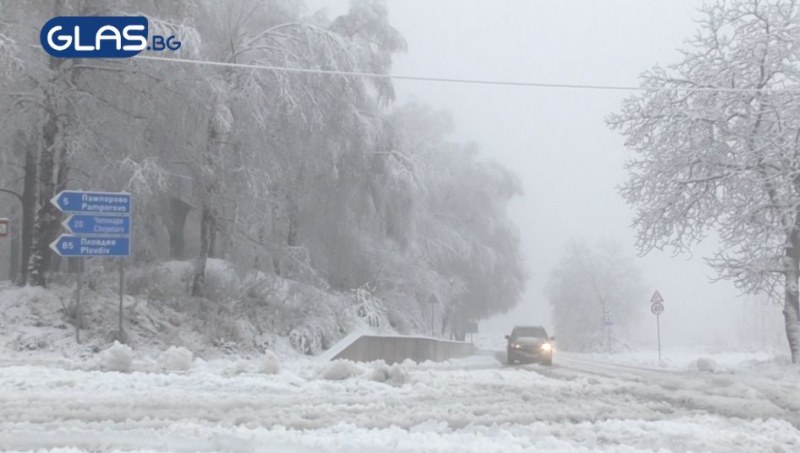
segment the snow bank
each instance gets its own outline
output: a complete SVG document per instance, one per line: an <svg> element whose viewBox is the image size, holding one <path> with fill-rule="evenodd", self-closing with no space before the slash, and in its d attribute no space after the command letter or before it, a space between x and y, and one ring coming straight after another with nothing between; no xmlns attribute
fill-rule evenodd
<svg viewBox="0 0 800 453"><path fill-rule="evenodd" d="M344 380L355 376L361 373L361 371L355 363L347 360L336 360L331 362L330 362L323 368L322 375L323 379L336 381L337 380Z"/></svg>
<svg viewBox="0 0 800 453"><path fill-rule="evenodd" d="M397 385L402 385L408 381L409 373L407 366L399 364L388 365L382 361L378 361L376 362L372 362L370 371L366 375L367 379L377 382L380 382ZM415 365L412 361L411 366Z"/></svg>
<svg viewBox="0 0 800 453"><path fill-rule="evenodd" d="M704 372L709 372L713 373L717 371L718 367L717 363L714 359L707 357L701 357L691 362L689 368L690 370Z"/></svg>
<svg viewBox="0 0 800 453"><path fill-rule="evenodd" d="M390 376L390 369L388 365L381 361L382 362L373 362L371 370L369 374L369 379L378 382L385 382L389 380Z"/></svg>
<svg viewBox="0 0 800 453"><path fill-rule="evenodd" d="M171 346L171 347L159 355L157 362L160 369L166 371L186 371L192 368L193 364L193 353L190 351L182 347Z"/></svg>
<svg viewBox="0 0 800 453"><path fill-rule="evenodd" d="M389 381L394 384L400 385L406 383L408 379L409 374L406 368L398 364L395 364L390 367L389 374Z"/></svg>
<svg viewBox="0 0 800 453"><path fill-rule="evenodd" d="M280 363L279 359L276 354L271 351L267 350L258 360L257 369L258 372L264 374L271 374L269 375L277 374L280 370Z"/></svg>
<svg viewBox="0 0 800 453"><path fill-rule="evenodd" d="M131 348L116 341L115 340L114 344L100 353L100 367L105 370L123 372L130 372L133 361L133 352Z"/></svg>

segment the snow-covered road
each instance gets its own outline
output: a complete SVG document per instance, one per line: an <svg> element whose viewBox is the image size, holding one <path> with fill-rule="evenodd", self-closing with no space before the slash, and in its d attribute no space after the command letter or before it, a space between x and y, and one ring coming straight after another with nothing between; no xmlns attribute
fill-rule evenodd
<svg viewBox="0 0 800 453"><path fill-rule="evenodd" d="M0 370L0 448L7 450L66 449L98 451L125 450L196 451L378 451L484 452L543 451L800 451L800 384L796 374L739 372L703 373L609 364L592 358L560 354L552 368L536 366L505 367L491 352L446 363L405 364L391 369L374 365L343 364L336 370L329 364L305 360L287 362L277 375L258 374L250 362L223 361L198 364L186 373L120 373L71 368L60 363L28 365L6 363Z"/></svg>

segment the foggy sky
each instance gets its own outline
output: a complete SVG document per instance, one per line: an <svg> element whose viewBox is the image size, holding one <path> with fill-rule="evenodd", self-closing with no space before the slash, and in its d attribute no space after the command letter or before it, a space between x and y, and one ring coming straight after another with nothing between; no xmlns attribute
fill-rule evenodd
<svg viewBox="0 0 800 453"><path fill-rule="evenodd" d="M526 193L512 204L511 216L520 230L526 264L531 274L525 298L514 311L480 324L483 331L506 331L516 323L537 323L552 328L547 300L542 291L549 271L555 266L566 244L578 238L592 245L601 240L619 241L630 254L635 255L631 210L620 197L616 187L626 179L623 163L633 155L623 147L623 139L606 126L603 118L619 109L626 92L444 84L397 80L398 102L415 100L451 111L455 120L457 141L477 141L485 157L495 159L519 175ZM395 57L394 74L578 84L637 85L637 75L656 64L667 65L680 59L677 49L696 29L698 1L679 0L549 1L495 0L388 0L390 21L408 40L408 53ZM636 261L643 271L649 292L641 307L647 312L650 293L657 288L665 298L666 311L662 318L662 331L665 345L680 345L698 341L712 346L735 342L737 325L742 321L744 300L729 282L709 283L714 273L701 258L714 249L711 243L695 248L694 255L673 257L671 252L654 252ZM648 311L641 328L645 340L655 342L655 319ZM311 2L312 8L322 3L333 13L338 10L328 2ZM771 314L779 318L779 309L770 306Z"/></svg>

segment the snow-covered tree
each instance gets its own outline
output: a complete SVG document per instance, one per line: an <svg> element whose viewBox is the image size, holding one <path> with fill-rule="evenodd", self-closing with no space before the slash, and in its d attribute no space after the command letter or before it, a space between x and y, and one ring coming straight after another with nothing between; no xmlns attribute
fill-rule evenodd
<svg viewBox="0 0 800 453"><path fill-rule="evenodd" d="M525 273L520 254L519 233L506 214L507 203L521 192L521 185L517 177L495 162L480 159L476 145L447 142L447 137L453 126L448 114L414 103L398 108L392 117L396 143L390 152L383 155L388 170L387 191L384 201L387 205L385 221L386 231L405 249L405 253L422 267L417 272L428 277L417 280L428 292L422 302L427 305L432 289L443 313L450 313L464 321L473 321L508 310L518 302L525 285ZM401 195L408 190L409 196Z"/></svg>
<svg viewBox="0 0 800 453"><path fill-rule="evenodd" d="M630 258L626 257L617 244L608 243L592 248L577 242L569 245L559 263L552 272L546 288L553 315L555 331L559 338L559 344L566 349L576 351L615 350L628 333L630 328L643 312L647 299L642 283L641 274Z"/></svg>
<svg viewBox="0 0 800 453"><path fill-rule="evenodd" d="M207 264L220 257L265 286L290 280L306 294L327 293L343 304L355 293L357 316L382 329L387 322L404 331L428 330L431 299L437 301L438 320L460 316L473 320L514 306L524 285L517 233L504 214L507 201L519 192L519 181L499 165L479 159L475 146L447 143L444 116L420 106L387 113L394 96L391 79L289 72L269 69L180 64L146 59L54 59L37 50L38 30L26 24L43 23L54 15L145 14L154 33L174 35L184 43L179 51L161 56L260 66L388 74L395 54L406 49L402 35L391 25L384 0L354 0L345 14L330 19L322 11L308 16L302 0L253 0L164 2L155 0L120 0L112 3L75 0L29 3L0 0L0 108L7 113L0 121L0 143L12 145L0 157L0 197L21 201L22 245L23 283L45 284L47 272L58 271L60 262L47 247L59 230L60 215L47 200L60 189L126 190L135 200L131 267L148 266L165 259L193 259L192 276L181 276L181 289L203 306L225 305L217 290ZM330 341L352 324L339 322L351 312L346 310L333 319L297 319L294 343L322 345L320 331ZM305 299L299 312L312 318L333 311Z"/></svg>
<svg viewBox="0 0 800 453"><path fill-rule="evenodd" d="M704 238L709 229L718 232L721 249L707 260L723 278L730 279L747 292L767 292L777 297L782 287L786 333L793 361L800 362L800 308L798 304L798 277L800 261L800 54L800 10L796 1L736 0L716 3L704 8L698 33L689 41L681 62L665 68L656 67L642 75L642 87L648 90L625 101L621 112L611 116L608 123L626 137L626 146L637 153L628 166L631 177L621 190L626 200L636 208L635 224L638 229L638 245L643 252L670 247L683 252Z"/></svg>

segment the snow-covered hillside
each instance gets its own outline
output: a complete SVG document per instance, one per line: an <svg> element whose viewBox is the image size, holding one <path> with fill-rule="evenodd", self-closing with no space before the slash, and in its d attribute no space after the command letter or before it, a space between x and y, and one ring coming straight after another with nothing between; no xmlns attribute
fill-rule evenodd
<svg viewBox="0 0 800 453"><path fill-rule="evenodd" d="M81 294L82 328L80 345L75 341L76 309L75 275L63 275L48 287L18 287L7 283L0 288L0 353L36 355L55 352L67 357L85 357L109 346L116 340L123 340L136 350L149 351L152 355L171 346L182 346L203 357L215 357L227 354L255 355L269 349L283 355L319 353L352 331L391 331L389 316L403 316L384 307L382 303L363 291L342 294L271 275L252 273L242 276L226 261L210 259L207 266L206 298L189 297L187 287L192 267L190 262L172 261L146 268L130 269L126 275L123 328L124 338L118 336L118 297L116 272L99 269L86 274Z"/></svg>

